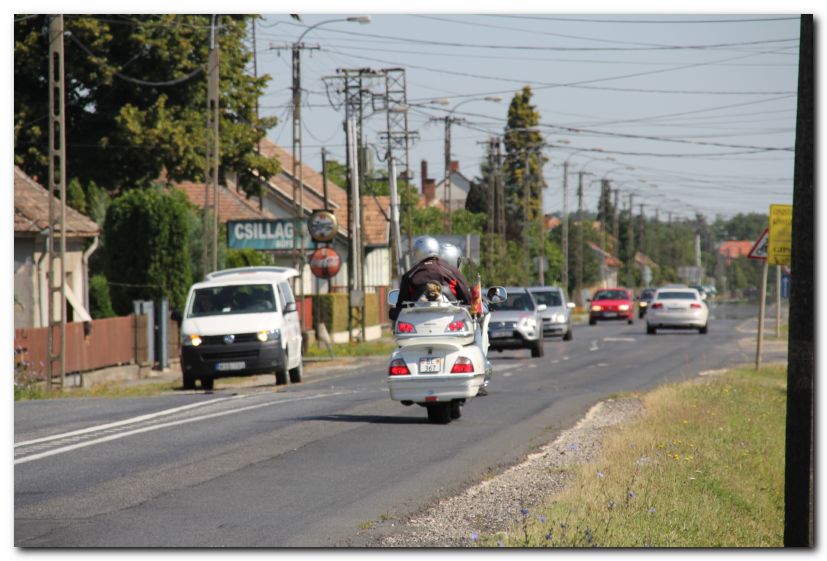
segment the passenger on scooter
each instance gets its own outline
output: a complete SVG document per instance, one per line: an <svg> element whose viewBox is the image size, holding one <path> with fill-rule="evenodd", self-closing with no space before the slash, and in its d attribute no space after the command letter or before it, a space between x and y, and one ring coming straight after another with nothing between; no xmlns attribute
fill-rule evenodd
<svg viewBox="0 0 827 561"><path fill-rule="evenodd" d="M463 275L454 264L445 262L440 259L440 245L434 237L424 236L417 239L414 243L413 254L416 264L404 274L400 282L400 291L396 306L388 311L391 320L396 320L405 302L410 302L419 298L425 291L428 283L437 283L441 286L447 287L451 294L462 304L471 305L471 292L467 282Z"/></svg>

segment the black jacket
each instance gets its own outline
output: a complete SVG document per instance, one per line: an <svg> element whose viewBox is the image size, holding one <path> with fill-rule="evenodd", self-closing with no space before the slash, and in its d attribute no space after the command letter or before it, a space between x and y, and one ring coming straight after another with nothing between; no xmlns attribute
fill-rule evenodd
<svg viewBox="0 0 827 561"><path fill-rule="evenodd" d="M421 295L427 282L437 282L447 288L462 304L471 305L471 292L468 284L460 270L434 257L424 259L404 274L400 282L400 291L396 306L389 311L390 320L396 320L404 302L416 301Z"/></svg>

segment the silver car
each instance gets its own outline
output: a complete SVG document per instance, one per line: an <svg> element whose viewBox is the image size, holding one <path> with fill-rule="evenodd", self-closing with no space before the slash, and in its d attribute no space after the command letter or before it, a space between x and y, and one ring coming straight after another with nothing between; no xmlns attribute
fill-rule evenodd
<svg viewBox="0 0 827 561"><path fill-rule="evenodd" d="M543 304L538 304L527 289L523 287L507 287L507 299L501 303L489 303L490 317L488 327L489 349L500 351L507 349L530 348L532 357L540 357L544 355L543 340L543 323L541 314L547 307Z"/></svg>
<svg viewBox="0 0 827 561"><path fill-rule="evenodd" d="M537 303L546 305L546 309L540 313L543 321L543 331L544 337L561 337L565 341L571 341L573 336L571 311L576 305L572 302L568 302L564 290L559 287L549 286L539 286L528 288Z"/></svg>
<svg viewBox="0 0 827 561"><path fill-rule="evenodd" d="M708 307L696 289L688 288L664 288L658 289L652 301L646 314L647 326L647 334L654 335L658 328L697 329L700 334L706 334L708 329L709 311Z"/></svg>

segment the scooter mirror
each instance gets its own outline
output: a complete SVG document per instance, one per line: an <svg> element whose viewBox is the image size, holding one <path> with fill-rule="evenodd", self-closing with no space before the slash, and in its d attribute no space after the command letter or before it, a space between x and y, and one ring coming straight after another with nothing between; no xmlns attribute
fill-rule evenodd
<svg viewBox="0 0 827 561"><path fill-rule="evenodd" d="M399 289L394 289L389 292L387 298L387 303L392 306L396 306L398 299L399 293Z"/></svg>
<svg viewBox="0 0 827 561"><path fill-rule="evenodd" d="M488 289L487 294L487 298L489 302L494 303L499 303L504 302L507 298L507 290L503 287L499 286L495 286Z"/></svg>

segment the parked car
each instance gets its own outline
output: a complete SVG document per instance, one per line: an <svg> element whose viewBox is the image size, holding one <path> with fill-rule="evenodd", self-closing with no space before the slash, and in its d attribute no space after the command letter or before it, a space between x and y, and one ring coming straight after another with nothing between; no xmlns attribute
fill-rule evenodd
<svg viewBox="0 0 827 561"><path fill-rule="evenodd" d="M295 269L279 267L244 267L213 272L207 275L204 281L193 285L189 291L181 326L181 365L184 389L194 389L197 379L205 390L212 390L216 378L274 372L276 384L295 383L301 382L303 368L301 328L294 297L290 287L289 279L299 274Z"/></svg>
<svg viewBox="0 0 827 561"><path fill-rule="evenodd" d="M658 290L647 314L647 334L655 335L659 328L698 329L700 334L706 334L708 329L709 310L696 289L690 288L664 288Z"/></svg>
<svg viewBox="0 0 827 561"><path fill-rule="evenodd" d="M695 289L698 292L700 296L703 301L706 301L708 297L708 293L706 289L706 288L699 284L691 284L687 287Z"/></svg>
<svg viewBox="0 0 827 561"><path fill-rule="evenodd" d="M651 302L654 297L657 288L648 287L643 289L638 299L639 318L643 319L649 306L650 306Z"/></svg>
<svg viewBox="0 0 827 561"><path fill-rule="evenodd" d="M544 355L543 340L543 324L541 314L547 307L543 304L537 304L529 291L524 287L506 287L507 297L505 301L498 303L490 302L489 307L491 315L488 326L489 350L519 349L524 348L531 349L531 357L540 357Z"/></svg>
<svg viewBox="0 0 827 561"><path fill-rule="evenodd" d="M600 320L627 320L628 324L633 324L634 319L634 300L630 290L623 288L610 288L596 291L590 302L589 311L589 324L594 325Z"/></svg>
<svg viewBox="0 0 827 561"><path fill-rule="evenodd" d="M571 311L576 305L572 302L568 302L564 290L559 287L538 286L529 288L529 291L537 303L546 305L546 309L540 313L543 323L543 337L561 337L565 341L569 341L573 338Z"/></svg>

